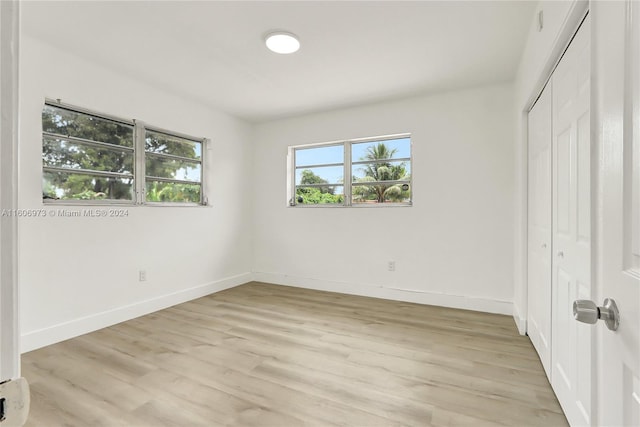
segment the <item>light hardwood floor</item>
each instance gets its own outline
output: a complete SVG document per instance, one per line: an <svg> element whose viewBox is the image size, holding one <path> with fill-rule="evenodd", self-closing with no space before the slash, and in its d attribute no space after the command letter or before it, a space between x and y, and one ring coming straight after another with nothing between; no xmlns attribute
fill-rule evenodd
<svg viewBox="0 0 640 427"><path fill-rule="evenodd" d="M250 283L22 355L23 374L31 384L32 404L28 426L204 426L227 425L295 426L468 425L541 425L566 426L566 421L528 338L519 336L511 317L256 283Z"/></svg>

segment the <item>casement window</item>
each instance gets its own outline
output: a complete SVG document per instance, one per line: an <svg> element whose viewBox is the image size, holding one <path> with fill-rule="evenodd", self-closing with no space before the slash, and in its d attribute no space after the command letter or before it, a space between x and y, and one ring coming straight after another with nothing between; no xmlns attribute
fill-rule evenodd
<svg viewBox="0 0 640 427"><path fill-rule="evenodd" d="M144 151L145 161L145 186L144 191L147 202L179 202L202 203L202 146L204 141L181 136L150 128L146 128L145 133L145 147Z"/></svg>
<svg viewBox="0 0 640 427"><path fill-rule="evenodd" d="M43 173L43 200L48 203L164 204L197 205L207 204L203 192L203 147L205 140L147 126L139 121L122 119L47 100L42 111L43 142L42 149Z"/></svg>
<svg viewBox="0 0 640 427"><path fill-rule="evenodd" d="M403 134L318 144L294 146L289 148L289 175L288 196L289 206L408 206L412 204L411 155L411 140L409 134Z"/></svg>

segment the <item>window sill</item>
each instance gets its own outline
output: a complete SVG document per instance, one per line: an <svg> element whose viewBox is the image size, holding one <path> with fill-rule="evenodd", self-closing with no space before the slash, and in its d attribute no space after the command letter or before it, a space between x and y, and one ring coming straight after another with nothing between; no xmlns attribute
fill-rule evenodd
<svg viewBox="0 0 640 427"><path fill-rule="evenodd" d="M290 206L292 205L287 205L288 208L300 208L304 209L323 208L352 208L361 209L372 208L376 209L385 208L396 208L411 207L414 205L411 203L389 203L369 204L363 203L361 204L355 204L348 206L344 205L322 204L312 204L298 205Z"/></svg>
<svg viewBox="0 0 640 427"><path fill-rule="evenodd" d="M196 208L201 207L203 208L212 207L212 204L187 203L155 202L148 202L144 204L139 204L129 201L100 201L96 200L86 201L62 200L54 200L48 199L42 201L43 205L51 207L56 206L88 207L137 207L178 207L182 208L187 207Z"/></svg>

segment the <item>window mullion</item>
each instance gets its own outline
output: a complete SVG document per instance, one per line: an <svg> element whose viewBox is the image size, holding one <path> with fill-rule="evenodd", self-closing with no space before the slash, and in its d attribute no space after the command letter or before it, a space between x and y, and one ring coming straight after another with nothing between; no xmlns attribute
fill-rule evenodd
<svg viewBox="0 0 640 427"><path fill-rule="evenodd" d="M145 152L145 136L146 130L143 122L136 120L135 123L135 168L134 172L135 176L134 183L135 181L135 196L136 204L141 205L146 203L146 198L145 194L146 190L146 175Z"/></svg>
<svg viewBox="0 0 640 427"><path fill-rule="evenodd" d="M211 139L206 138L201 141L201 157L200 162L201 166L200 171L200 204L205 206L209 205L208 197L206 191L207 191L205 178L206 158L208 153L210 149Z"/></svg>
<svg viewBox="0 0 640 427"><path fill-rule="evenodd" d="M344 172L343 176L344 188L344 202L345 206L352 206L352 179L351 168L352 170L351 161L351 142L348 141L344 143Z"/></svg>
<svg viewBox="0 0 640 427"><path fill-rule="evenodd" d="M291 172L292 178L291 183L292 201L291 205L294 206L298 204L297 198L296 183L296 150L292 148L291 165Z"/></svg>

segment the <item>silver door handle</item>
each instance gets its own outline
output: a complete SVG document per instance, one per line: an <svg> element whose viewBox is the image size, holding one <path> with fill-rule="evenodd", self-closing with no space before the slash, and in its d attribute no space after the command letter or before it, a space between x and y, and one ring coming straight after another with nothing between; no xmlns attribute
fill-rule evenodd
<svg viewBox="0 0 640 427"><path fill-rule="evenodd" d="M614 331L618 329L620 320L618 308L614 300L608 298L604 300L603 306L599 307L593 301L587 300L576 300L573 304L573 315L576 320L584 323L595 324L600 319L604 321L608 329Z"/></svg>

